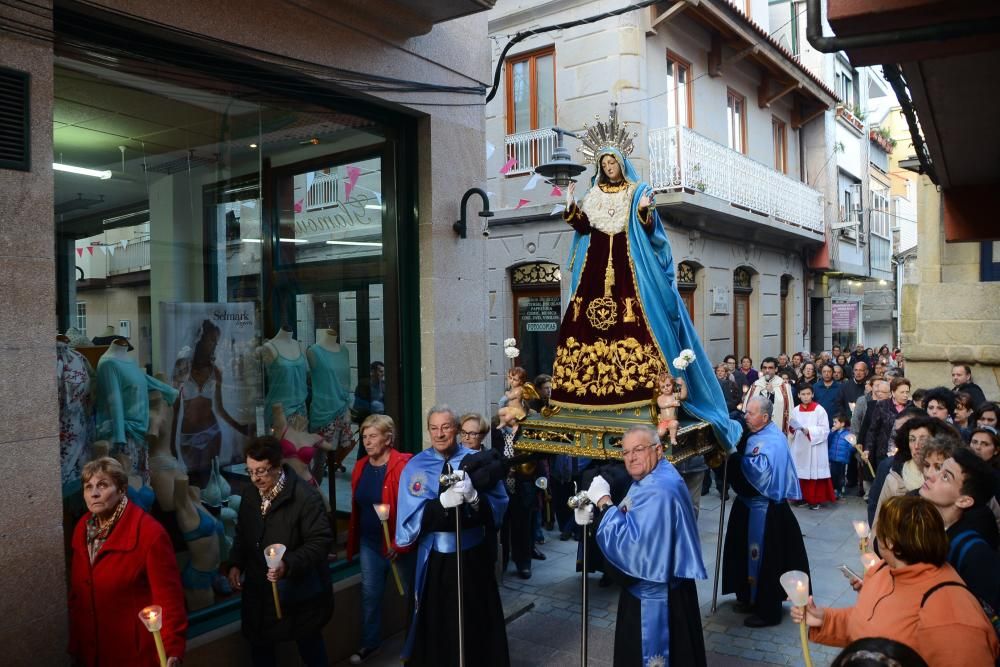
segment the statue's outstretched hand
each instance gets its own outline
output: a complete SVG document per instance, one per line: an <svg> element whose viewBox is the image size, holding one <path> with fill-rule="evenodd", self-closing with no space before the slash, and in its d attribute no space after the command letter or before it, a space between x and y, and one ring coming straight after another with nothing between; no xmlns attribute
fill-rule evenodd
<svg viewBox="0 0 1000 667"><path fill-rule="evenodd" d="M647 195L643 195L639 200L638 204L640 208L648 208L651 204L651 198Z"/></svg>
<svg viewBox="0 0 1000 667"><path fill-rule="evenodd" d="M575 191L576 183L572 182L567 186L566 195L566 204L567 210L573 207L575 203Z"/></svg>

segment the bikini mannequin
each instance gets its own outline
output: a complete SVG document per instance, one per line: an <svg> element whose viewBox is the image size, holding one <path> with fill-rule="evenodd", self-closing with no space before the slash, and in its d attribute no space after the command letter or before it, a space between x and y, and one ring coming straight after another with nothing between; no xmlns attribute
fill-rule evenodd
<svg viewBox="0 0 1000 667"><path fill-rule="evenodd" d="M178 471L184 472L183 467L172 454L170 443L173 411L166 403L161 392L155 390L149 392L149 404L150 408L149 427L146 436L149 452L150 485L155 493L157 503L164 512L171 512L175 510L174 495L174 484Z"/></svg>
<svg viewBox="0 0 1000 667"><path fill-rule="evenodd" d="M182 579L188 611L204 608L214 603L213 582L218 575L221 562L221 548L220 537L223 533L223 524L206 510L200 502L200 489L191 485L187 476L182 474L176 477L174 484L174 496L177 522L190 553L190 559L182 571Z"/></svg>
<svg viewBox="0 0 1000 667"><path fill-rule="evenodd" d="M318 483L311 472L310 465L318 450L333 451L333 446L319 435L310 433L297 429L287 421L281 404L272 406L273 435L280 440L282 451L282 462L288 465L301 479L314 486L318 487Z"/></svg>
<svg viewBox="0 0 1000 667"><path fill-rule="evenodd" d="M348 349L338 342L338 332L331 327L320 333L318 342L308 348L306 353L312 378L313 391L310 411L309 430L319 435L335 446L338 465L356 445L351 431L349 394L350 360ZM315 477L322 479L323 461L317 458L312 465Z"/></svg>
<svg viewBox="0 0 1000 667"><path fill-rule="evenodd" d="M306 417L307 378L308 365L300 343L293 337L292 332L283 326L274 337L255 350L265 364L268 388L265 400L266 406L283 405L289 421L298 414ZM295 424L304 430L305 424Z"/></svg>

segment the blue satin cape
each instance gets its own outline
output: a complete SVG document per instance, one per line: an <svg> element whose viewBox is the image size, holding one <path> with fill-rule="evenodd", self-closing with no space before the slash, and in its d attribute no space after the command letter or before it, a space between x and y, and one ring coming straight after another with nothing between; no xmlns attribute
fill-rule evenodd
<svg viewBox="0 0 1000 667"><path fill-rule="evenodd" d="M801 490L795 467L790 455L787 438L773 422L769 422L762 430L749 436L741 464L741 470L746 479L761 495L750 498L739 496L739 500L747 506L749 511L747 556L751 601L756 601L757 587L763 554L764 534L767 512L770 504L783 502L787 499L801 499Z"/></svg>
<svg viewBox="0 0 1000 667"><path fill-rule="evenodd" d="M396 542L401 548L417 543L417 557L414 580L414 610L407 638L401 655L404 660L411 656L429 556L432 551L455 553L454 533L427 532L421 536L421 526L423 514L428 502L438 502L440 478L446 460L456 471L466 456L476 452L460 444L453 455L447 459L433 448L427 449L412 457L405 467L400 478L397 507ZM501 525L509 500L501 480L491 491L480 495L490 506L495 527ZM471 531L463 531L463 551L482 543L482 530L472 535Z"/></svg>
<svg viewBox="0 0 1000 667"><path fill-rule="evenodd" d="M741 425L729 418L725 400L711 362L703 347L676 286L676 277L670 244L654 207L652 211L652 230L647 232L638 218L638 202L643 195L654 196L651 187L641 182L635 168L616 148L605 148L598 153L597 163L603 155L613 155L623 167L625 178L637 185L631 204L627 235L637 290L648 325L673 375L683 377L688 387L688 397L682 408L695 417L711 424L719 442L732 452L741 436ZM590 235L576 232L571 249L571 295L576 290L589 246ZM672 368L672 361L685 348L692 350L697 359L682 371Z"/></svg>
<svg viewBox="0 0 1000 667"><path fill-rule="evenodd" d="M707 579L694 512L685 481L666 459L660 461L650 474L633 484L619 507L610 507L603 516L597 530L596 540L605 557L625 575L640 580L627 590L640 600L643 665L656 664L655 659L660 658L663 665L669 665L669 589L680 579Z"/></svg>

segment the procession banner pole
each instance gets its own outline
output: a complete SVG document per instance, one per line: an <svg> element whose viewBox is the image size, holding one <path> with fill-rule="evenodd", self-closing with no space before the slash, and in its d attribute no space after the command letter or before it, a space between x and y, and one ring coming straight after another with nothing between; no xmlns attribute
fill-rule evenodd
<svg viewBox="0 0 1000 667"><path fill-rule="evenodd" d="M710 611L713 615L717 610L717 600L721 563L723 543L723 536L726 501L728 493L727 477L728 467L728 457L725 457L722 464L723 468L722 483L721 500L718 529L714 578L713 584L712 603Z"/></svg>

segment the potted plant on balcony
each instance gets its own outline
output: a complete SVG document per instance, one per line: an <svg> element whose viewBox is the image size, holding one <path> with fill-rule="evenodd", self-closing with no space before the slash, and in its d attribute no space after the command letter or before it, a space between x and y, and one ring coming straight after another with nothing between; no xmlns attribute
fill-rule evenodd
<svg viewBox="0 0 1000 667"><path fill-rule="evenodd" d="M690 168L690 182L693 187L703 193L707 190L707 185L702 178L701 166L700 163L694 163Z"/></svg>

